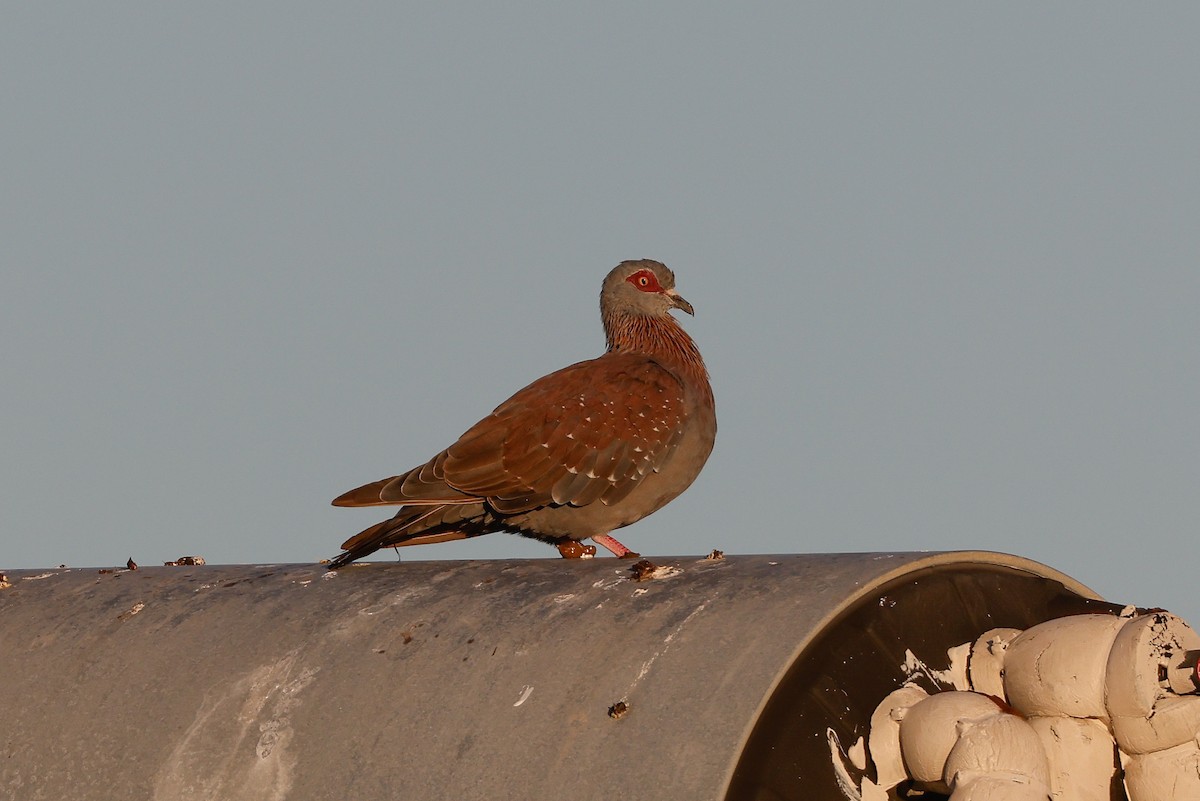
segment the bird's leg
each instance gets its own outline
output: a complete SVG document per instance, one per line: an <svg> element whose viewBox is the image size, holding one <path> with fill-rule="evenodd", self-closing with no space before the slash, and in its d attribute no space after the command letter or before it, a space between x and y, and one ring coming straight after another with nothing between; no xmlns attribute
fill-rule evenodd
<svg viewBox="0 0 1200 801"><path fill-rule="evenodd" d="M592 541L605 548L619 558L630 558L628 559L640 558L640 554L634 552L612 537L605 534L591 536Z"/></svg>
<svg viewBox="0 0 1200 801"><path fill-rule="evenodd" d="M595 556L596 552L596 547L591 545L584 545L578 541L569 539L558 543L556 545L562 557L568 559L591 558Z"/></svg>

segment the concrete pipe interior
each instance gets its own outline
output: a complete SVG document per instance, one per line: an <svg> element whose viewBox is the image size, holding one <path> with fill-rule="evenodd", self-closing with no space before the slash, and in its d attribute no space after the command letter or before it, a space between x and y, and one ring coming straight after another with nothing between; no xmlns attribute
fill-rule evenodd
<svg viewBox="0 0 1200 801"><path fill-rule="evenodd" d="M937 555L897 576L862 590L804 643L758 715L731 780L726 801L795 801L848 798L839 784L839 764L855 786L862 775L844 755L858 739L869 735L871 716L880 700L924 670L933 685L950 666L947 650L973 640L986 630L1004 627L1024 629L1047 620L1084 613L1117 613L1121 607L1100 601L1090 590L1041 566L1018 560L977 555L970 561L956 561L952 555ZM936 793L921 793L929 801L946 798Z"/></svg>

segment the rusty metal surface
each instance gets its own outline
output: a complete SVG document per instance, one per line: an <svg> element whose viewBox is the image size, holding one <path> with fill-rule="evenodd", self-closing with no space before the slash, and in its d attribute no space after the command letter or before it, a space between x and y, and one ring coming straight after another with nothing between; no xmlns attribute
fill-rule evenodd
<svg viewBox="0 0 1200 801"><path fill-rule="evenodd" d="M1061 582L1067 591L1094 598L1087 588L1046 567L1016 557L970 552L941 554L852 554L654 558L674 574L636 582L628 562L611 559L445 562L355 565L332 573L307 565L161 567L101 574L95 569L6 571L12 585L0 592L0 799L223 799L606 799L722 799L754 723L788 668L831 619L882 584L931 565L1012 568Z"/></svg>

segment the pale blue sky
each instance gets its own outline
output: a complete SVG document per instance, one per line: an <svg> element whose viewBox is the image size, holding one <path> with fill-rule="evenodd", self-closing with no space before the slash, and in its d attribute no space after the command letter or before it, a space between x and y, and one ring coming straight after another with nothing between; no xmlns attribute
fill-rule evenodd
<svg viewBox="0 0 1200 801"><path fill-rule="evenodd" d="M421 463L529 380L603 348L596 301L602 276L622 258L665 260L698 314L684 320L712 370L720 424L716 453L691 491L620 537L643 554L991 549L1044 561L1118 601L1165 606L1200 624L1196 597L1200 292L1200 6L1092 4L699 4L28 3L6 9L0 31L0 232L4 269L0 330L5 391L0 426L0 567L149 563L196 553L213 562L308 561L335 554L342 539L381 517L380 511L330 508L337 493ZM405 550L407 558L557 556L542 544L498 536Z"/></svg>

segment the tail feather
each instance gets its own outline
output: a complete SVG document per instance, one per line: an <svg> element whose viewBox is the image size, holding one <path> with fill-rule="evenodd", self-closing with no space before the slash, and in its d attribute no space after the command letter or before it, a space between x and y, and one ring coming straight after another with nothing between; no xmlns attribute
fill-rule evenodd
<svg viewBox="0 0 1200 801"><path fill-rule="evenodd" d="M394 517L374 525L352 537L342 544L343 552L328 562L327 568L332 570L364 557L384 547L396 547L456 540L472 536L471 532L455 527L441 527L440 515L452 504L432 507L407 507Z"/></svg>

